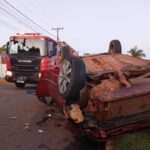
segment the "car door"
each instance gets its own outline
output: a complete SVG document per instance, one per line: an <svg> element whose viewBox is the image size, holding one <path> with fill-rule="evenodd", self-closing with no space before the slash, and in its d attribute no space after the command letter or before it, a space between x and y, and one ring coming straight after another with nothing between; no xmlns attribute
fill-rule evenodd
<svg viewBox="0 0 150 150"><path fill-rule="evenodd" d="M57 62L57 52L56 43L55 43L52 41L48 41L48 53L50 60L48 74L47 78L48 84L48 89L51 97L52 96L54 98L56 98L58 95L58 86L57 82L59 71L59 64Z"/></svg>

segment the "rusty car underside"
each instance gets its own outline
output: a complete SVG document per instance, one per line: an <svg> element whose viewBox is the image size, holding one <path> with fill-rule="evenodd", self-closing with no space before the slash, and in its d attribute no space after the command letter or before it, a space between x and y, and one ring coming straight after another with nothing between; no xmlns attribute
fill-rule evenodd
<svg viewBox="0 0 150 150"><path fill-rule="evenodd" d="M85 119L83 123L81 128L84 128L88 134L95 136L99 139L104 139L115 135L122 134L126 132L138 130L143 128L150 127L150 61L133 57L128 55L118 54L100 54L96 55L91 55L82 57L85 64L86 68L87 79L85 87L81 90L80 94L80 98L82 102L81 106Z"/></svg>

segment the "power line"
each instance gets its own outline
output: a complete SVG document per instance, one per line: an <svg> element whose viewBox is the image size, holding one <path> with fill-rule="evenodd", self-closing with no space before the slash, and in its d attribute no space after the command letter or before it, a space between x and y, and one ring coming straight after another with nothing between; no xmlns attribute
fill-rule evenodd
<svg viewBox="0 0 150 150"><path fill-rule="evenodd" d="M34 32L38 32L34 29L29 25L24 22L20 19L19 19L14 15L7 10L0 6L0 9L7 14L15 19L15 20L24 25L28 28Z"/></svg>
<svg viewBox="0 0 150 150"><path fill-rule="evenodd" d="M47 30L37 23L31 18L26 15L22 12L9 2L7 0L3 0L4 2L17 12L22 16L31 22L43 31L54 37L57 37L51 33Z"/></svg>
<svg viewBox="0 0 150 150"><path fill-rule="evenodd" d="M32 14L32 15L32 19L36 18L34 17L37 16L36 10L34 13L33 14L33 10L35 10L41 9L41 3L42 3L44 2L40 0L36 0L36 1L31 3L31 5L29 5L28 1L20 0L22 1L18 1L18 6L20 4L24 6L26 8L25 11L26 12L28 12L28 14ZM48 19L44 20L46 19L43 19L43 14L39 15L38 16L38 20L42 20L42 24L44 25L45 24L49 24L49 23ZM52 33L54 32L50 32L55 36L56 39L56 35L54 34ZM27 16L30 16L31 17L30 15Z"/></svg>

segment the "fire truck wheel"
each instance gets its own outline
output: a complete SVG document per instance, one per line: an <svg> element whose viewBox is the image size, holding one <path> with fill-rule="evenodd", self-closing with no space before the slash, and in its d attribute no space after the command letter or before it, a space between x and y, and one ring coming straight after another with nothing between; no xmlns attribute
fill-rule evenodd
<svg viewBox="0 0 150 150"><path fill-rule="evenodd" d="M85 65L83 61L78 57L72 57L67 54L67 57L64 56L64 58L61 65L58 79L58 83L59 93L65 98L66 102L66 104L70 105L68 104L78 103L80 99L80 90L84 87L86 78Z"/></svg>
<svg viewBox="0 0 150 150"><path fill-rule="evenodd" d="M24 88L25 86L25 84L23 83L15 83L16 87L19 88Z"/></svg>
<svg viewBox="0 0 150 150"><path fill-rule="evenodd" d="M121 54L122 52L121 42L118 40L112 40L109 45L109 50L107 51L111 54L115 54L116 53Z"/></svg>

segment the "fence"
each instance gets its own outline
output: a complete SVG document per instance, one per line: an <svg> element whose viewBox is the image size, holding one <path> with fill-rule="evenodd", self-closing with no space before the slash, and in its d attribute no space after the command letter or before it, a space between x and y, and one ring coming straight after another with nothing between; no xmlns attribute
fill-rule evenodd
<svg viewBox="0 0 150 150"><path fill-rule="evenodd" d="M6 65L2 63L2 59L0 55L0 77L1 79L5 77L6 71Z"/></svg>

